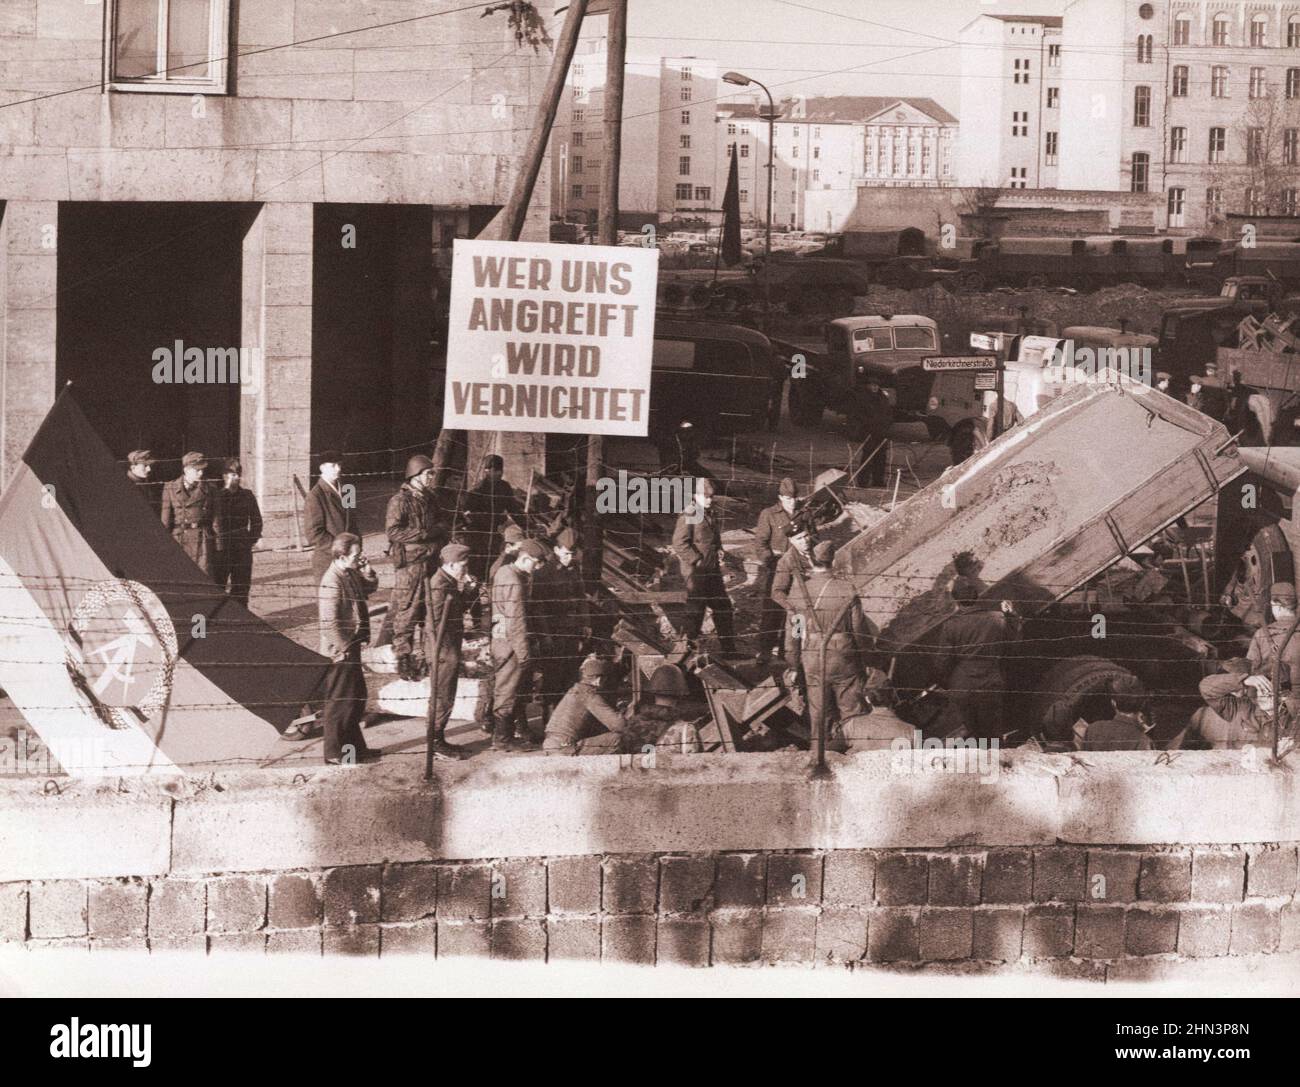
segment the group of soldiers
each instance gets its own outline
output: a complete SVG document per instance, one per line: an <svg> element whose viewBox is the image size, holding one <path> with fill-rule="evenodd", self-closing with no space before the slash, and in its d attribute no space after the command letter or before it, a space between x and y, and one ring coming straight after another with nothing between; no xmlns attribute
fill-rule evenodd
<svg viewBox="0 0 1300 1087"><path fill-rule="evenodd" d="M159 516L164 527L187 554L227 594L248 607L253 561L253 549L262 536L263 520L255 494L242 485L242 468L237 458L222 461L220 486L204 479L209 462L203 454L194 451L183 456L181 476L159 487L150 480L156 460L150 450L141 449L129 453L127 476Z"/></svg>

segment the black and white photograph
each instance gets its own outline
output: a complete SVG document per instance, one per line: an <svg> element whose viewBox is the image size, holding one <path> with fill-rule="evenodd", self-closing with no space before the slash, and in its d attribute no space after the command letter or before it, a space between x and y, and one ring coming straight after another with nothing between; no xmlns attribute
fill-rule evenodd
<svg viewBox="0 0 1300 1087"><path fill-rule="evenodd" d="M1158 1061L1247 1064L1284 1039L1260 1010L1300 992L1300 101L1299 0L0 0L0 991L39 1017L26 1057L178 1069L204 1037L171 997L290 999L264 1009L310 1028L334 1013L369 1027L369 997L870 997L915 1022L891 997L941 999L953 1020L1071 1037L1080 1070Z"/></svg>

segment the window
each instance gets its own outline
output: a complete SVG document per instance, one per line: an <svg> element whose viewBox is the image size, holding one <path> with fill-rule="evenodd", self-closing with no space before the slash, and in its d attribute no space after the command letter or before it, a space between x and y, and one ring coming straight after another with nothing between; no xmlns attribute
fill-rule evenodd
<svg viewBox="0 0 1300 1087"><path fill-rule="evenodd" d="M1153 36L1149 34L1138 35L1137 42L1137 63L1152 63L1153 51Z"/></svg>
<svg viewBox="0 0 1300 1087"><path fill-rule="evenodd" d="M1292 127L1284 130L1282 142L1283 160L1283 165L1295 165L1300 164L1300 129Z"/></svg>
<svg viewBox="0 0 1300 1087"><path fill-rule="evenodd" d="M1149 127L1151 119L1151 87L1140 85L1135 87L1134 106L1134 117L1133 124L1137 127Z"/></svg>
<svg viewBox="0 0 1300 1087"><path fill-rule="evenodd" d="M1190 44L1191 18L1187 13L1181 13L1175 17L1173 25L1172 42L1173 46L1184 46Z"/></svg>
<svg viewBox="0 0 1300 1087"><path fill-rule="evenodd" d="M1263 47L1267 45L1267 15L1257 14L1251 19L1250 30L1250 45L1254 47Z"/></svg>
<svg viewBox="0 0 1300 1087"><path fill-rule="evenodd" d="M679 137L680 141L680 148L689 150L691 147L691 136L688 134L683 134Z"/></svg>
<svg viewBox="0 0 1300 1087"><path fill-rule="evenodd" d="M1256 215L1264 213L1264 204L1261 192L1253 187L1249 187L1245 190L1243 206L1243 209L1247 214Z"/></svg>
<svg viewBox="0 0 1300 1087"><path fill-rule="evenodd" d="M735 135L737 130L735 123L728 123L726 127L726 131L727 135Z"/></svg>
<svg viewBox="0 0 1300 1087"><path fill-rule="evenodd" d="M815 168L812 172L812 180L816 181L820 181L820 170Z"/></svg>
<svg viewBox="0 0 1300 1087"><path fill-rule="evenodd" d="M791 148L791 158L796 160L799 156L799 147L796 145Z"/></svg>
<svg viewBox="0 0 1300 1087"><path fill-rule="evenodd" d="M691 160L690 156L679 156L679 175L688 175L691 171Z"/></svg>
<svg viewBox="0 0 1300 1087"><path fill-rule="evenodd" d="M1214 16L1212 23L1211 36L1211 44L1217 46L1225 46L1229 44L1229 36L1230 18L1227 14L1221 13Z"/></svg>
<svg viewBox="0 0 1300 1087"><path fill-rule="evenodd" d="M1046 101L1046 108L1051 109L1059 108L1059 97L1060 93L1059 88L1047 88Z"/></svg>
<svg viewBox="0 0 1300 1087"><path fill-rule="evenodd" d="M680 91L680 100L684 102L690 102L692 99L692 89L687 86L683 86Z"/></svg>
<svg viewBox="0 0 1300 1087"><path fill-rule="evenodd" d="M1266 158L1265 136L1263 127L1253 126L1246 129L1246 160L1248 165L1258 165L1264 163Z"/></svg>
<svg viewBox="0 0 1300 1087"><path fill-rule="evenodd" d="M1262 67L1253 67L1250 69L1249 98L1256 99L1267 97L1267 91L1266 70Z"/></svg>
<svg viewBox="0 0 1300 1087"><path fill-rule="evenodd" d="M750 148L748 144L744 144L740 146L740 157L745 158L749 157Z"/></svg>
<svg viewBox="0 0 1300 1087"><path fill-rule="evenodd" d="M572 123L576 125L584 123L585 114L583 110L575 109L572 112Z"/></svg>
<svg viewBox="0 0 1300 1087"><path fill-rule="evenodd" d="M1023 189L1027 187L1027 167L1013 168L1011 170L1011 179L1008 187L1015 189Z"/></svg>
<svg viewBox="0 0 1300 1087"><path fill-rule="evenodd" d="M1060 67L1061 48L1061 44L1052 44L1048 46L1048 67Z"/></svg>
<svg viewBox="0 0 1300 1087"><path fill-rule="evenodd" d="M112 25L108 39L110 80L115 90L145 90L218 94L226 93L228 68L228 0L115 0L110 9Z"/></svg>
<svg viewBox="0 0 1300 1087"><path fill-rule="evenodd" d="M587 172L598 172L602 162L598 159L587 159L585 165Z"/></svg>
<svg viewBox="0 0 1300 1087"><path fill-rule="evenodd" d="M711 200L711 187L707 186L696 186L694 192L694 196L697 201L707 201Z"/></svg>
<svg viewBox="0 0 1300 1087"><path fill-rule="evenodd" d="M1150 154L1143 152L1135 152L1132 157L1131 191L1135 193L1145 193L1149 191Z"/></svg>
<svg viewBox="0 0 1300 1087"><path fill-rule="evenodd" d="M598 198L600 194L600 185L586 185L586 194L588 198Z"/></svg>
<svg viewBox="0 0 1300 1087"><path fill-rule="evenodd" d="M820 148L815 146L812 150L813 151L812 155L813 159L820 159Z"/></svg>
<svg viewBox="0 0 1300 1087"><path fill-rule="evenodd" d="M1222 98L1228 97L1228 70L1226 66L1217 65L1212 68L1211 83L1211 97Z"/></svg>
<svg viewBox="0 0 1300 1087"><path fill-rule="evenodd" d="M791 169L791 180L797 182L798 178L798 169Z"/></svg>
<svg viewBox="0 0 1300 1087"><path fill-rule="evenodd" d="M1186 163L1187 129L1184 127L1172 127L1170 131L1170 158L1173 163Z"/></svg>
<svg viewBox="0 0 1300 1087"><path fill-rule="evenodd" d="M584 167L584 158L580 155L573 155L571 159L571 172L574 174L582 174Z"/></svg>
<svg viewBox="0 0 1300 1087"><path fill-rule="evenodd" d="M583 184L573 184L571 187L571 197L574 199L581 199L583 195Z"/></svg>
<svg viewBox="0 0 1300 1087"><path fill-rule="evenodd" d="M580 147L584 145L585 134L581 131L574 131L571 136L571 142L574 147Z"/></svg>
<svg viewBox="0 0 1300 1087"><path fill-rule="evenodd" d="M575 102L588 102L588 94L587 89L581 86L574 86L572 89L572 97Z"/></svg>
<svg viewBox="0 0 1300 1087"><path fill-rule="evenodd" d="M1287 30L1287 48L1300 48L1300 15L1293 15L1288 19Z"/></svg>
<svg viewBox="0 0 1300 1087"><path fill-rule="evenodd" d="M1285 94L1287 99L1293 99L1300 98L1300 68L1290 68L1286 70L1285 85Z"/></svg>
<svg viewBox="0 0 1300 1087"><path fill-rule="evenodd" d="M692 80L692 69L689 67L683 67L680 71L680 77L682 82L688 82Z"/></svg>
<svg viewBox="0 0 1300 1087"><path fill-rule="evenodd" d="M584 74L584 65L580 63L573 63L571 66L571 72L572 78L576 80L582 78Z"/></svg>
<svg viewBox="0 0 1300 1087"><path fill-rule="evenodd" d="M692 186L688 183L680 183L675 185L675 200L690 200L692 196Z"/></svg>
<svg viewBox="0 0 1300 1087"><path fill-rule="evenodd" d="M749 201L749 190L741 188L743 189L739 189L739 199L742 203Z"/></svg>
<svg viewBox="0 0 1300 1087"><path fill-rule="evenodd" d="M1298 197L1300 197L1300 191L1295 188L1288 188L1282 191L1282 204L1281 208L1282 214L1290 216L1296 216L1298 208Z"/></svg>
<svg viewBox="0 0 1300 1087"><path fill-rule="evenodd" d="M1011 135L1014 137L1022 137L1028 135L1028 111L1013 111L1013 122Z"/></svg>
<svg viewBox="0 0 1300 1087"><path fill-rule="evenodd" d="M800 130L798 126L794 126L792 132L793 138L798 139L800 134Z"/></svg>
<svg viewBox="0 0 1300 1087"><path fill-rule="evenodd" d="M1172 69L1172 84L1171 93L1173 97L1184 97L1188 96L1189 76L1189 68L1185 65L1178 65Z"/></svg>
<svg viewBox="0 0 1300 1087"><path fill-rule="evenodd" d="M1221 217L1224 213L1225 206L1224 197L1224 191L1221 187L1215 186L1207 189L1206 196L1206 203L1207 217Z"/></svg>
<svg viewBox="0 0 1300 1087"><path fill-rule="evenodd" d="M1169 189L1167 196L1167 225L1171 228L1181 227L1185 225L1185 189L1176 187Z"/></svg>
<svg viewBox="0 0 1300 1087"><path fill-rule="evenodd" d="M1226 146L1226 129L1221 127L1214 127L1209 130L1208 150L1207 159L1210 164L1222 162Z"/></svg>
<svg viewBox="0 0 1300 1087"><path fill-rule="evenodd" d="M690 111L681 111L681 124L686 125L690 125L691 121L690 120L691 116Z"/></svg>
<svg viewBox="0 0 1300 1087"><path fill-rule="evenodd" d="M1028 70L1028 60L1018 59L1014 59L1013 82L1016 84L1029 83Z"/></svg>
<svg viewBox="0 0 1300 1087"><path fill-rule="evenodd" d="M1058 132L1046 132L1045 139L1045 157L1047 165L1056 165L1058 156L1059 136Z"/></svg>

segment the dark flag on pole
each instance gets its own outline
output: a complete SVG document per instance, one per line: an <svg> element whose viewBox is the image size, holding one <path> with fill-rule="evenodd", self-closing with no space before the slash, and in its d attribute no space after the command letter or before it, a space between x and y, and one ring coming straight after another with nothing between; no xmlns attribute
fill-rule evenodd
<svg viewBox="0 0 1300 1087"><path fill-rule="evenodd" d="M223 593L173 540L65 388L49 412L0 497L0 685L66 772L80 776L178 772L188 766L229 762L257 765L275 752L279 735L319 693L328 661L286 637Z"/></svg>
<svg viewBox="0 0 1300 1087"><path fill-rule="evenodd" d="M721 258L729 267L738 264L742 258L740 222L740 208L737 155L734 143L731 149L729 174L722 206L723 218L721 241Z"/></svg>

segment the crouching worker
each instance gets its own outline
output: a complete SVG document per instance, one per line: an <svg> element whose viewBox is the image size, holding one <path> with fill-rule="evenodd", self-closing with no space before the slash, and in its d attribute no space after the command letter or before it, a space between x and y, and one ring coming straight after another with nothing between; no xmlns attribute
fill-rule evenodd
<svg viewBox="0 0 1300 1087"><path fill-rule="evenodd" d="M1150 729L1147 692L1139 680L1131 676L1120 676L1111 680L1110 689L1113 718L1075 726L1075 748L1084 751L1114 751L1151 750L1154 746L1148 734Z"/></svg>
<svg viewBox="0 0 1300 1087"><path fill-rule="evenodd" d="M440 565L431 578L428 586L427 651L430 673L430 698L428 712L430 753L433 758L443 760L459 760L467 757L467 752L447 742L445 736L455 700L461 662L461 651L464 634L464 614L477 597L477 583L467 576L470 548L453 542L440 550Z"/></svg>
<svg viewBox="0 0 1300 1087"><path fill-rule="evenodd" d="M1206 705L1195 711L1182 737L1169 746L1186 748L1237 749L1247 747L1272 747L1274 694L1270 680L1265 676L1253 675L1250 660L1236 657L1223 663L1221 672L1200 680L1199 691ZM1283 702L1280 724L1284 735L1289 734L1294 721Z"/></svg>
<svg viewBox="0 0 1300 1087"><path fill-rule="evenodd" d="M564 696L547 722L543 750L548 755L581 755L621 753L625 735L628 729L627 719L608 703L600 689L602 680L615 669L611 662L592 656L584 660L580 668L580 678Z"/></svg>
<svg viewBox="0 0 1300 1087"><path fill-rule="evenodd" d="M867 668L865 676L863 694L866 711L850 717L842 723L842 735L848 752L887 750L892 748L894 741L901 738L911 742L915 729L894 712L896 696L888 676L881 669Z"/></svg>

